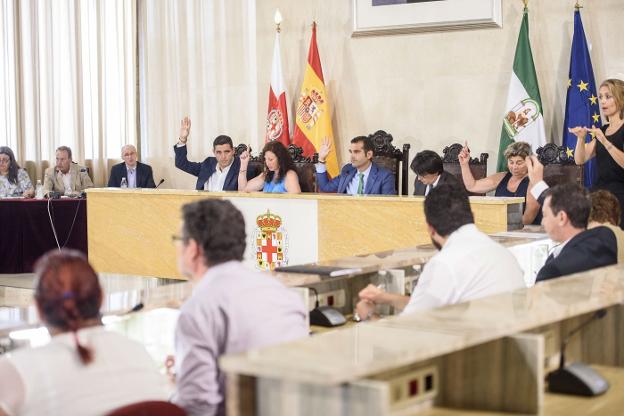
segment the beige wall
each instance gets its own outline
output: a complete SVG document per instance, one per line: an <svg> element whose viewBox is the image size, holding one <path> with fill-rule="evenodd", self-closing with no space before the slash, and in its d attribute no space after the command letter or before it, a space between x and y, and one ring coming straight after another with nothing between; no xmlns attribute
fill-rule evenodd
<svg viewBox="0 0 624 416"><path fill-rule="evenodd" d="M351 38L352 2L347 0L315 0L305 1L279 0L257 1L258 126L263 127L266 110L274 33L273 14L278 7L284 18L281 35L282 61L289 102L294 103L299 92L310 39L310 25L314 17L318 23L318 43L324 75L334 114L334 132L339 144L339 159L344 163L347 159L348 140L356 135L367 134L382 128L394 135L395 144L412 143L411 155L426 148L441 152L445 145L465 139L469 140L474 153L486 152L490 154L490 172L494 169L501 127L501 114L506 101L507 90L522 13L522 0L503 0L503 28L419 34ZM573 0L531 0L529 18L531 43L542 96L547 134L550 140L560 143L573 23ZM624 79L624 0L602 0L590 2L583 0L582 16L587 37L593 45L592 57L596 80L616 75ZM291 120L295 107L292 103L290 109Z"/></svg>
<svg viewBox="0 0 624 416"><path fill-rule="evenodd" d="M189 144L189 159L200 161L212 153L212 139L219 134L230 134L236 143L250 143L257 151L263 138L274 40L273 12L279 8L283 16L281 43L282 63L290 108L291 122L306 63L313 18L318 22L318 45L333 112L334 133L337 139L339 161L346 163L349 138L383 129L393 134L396 146L408 142L412 145L411 155L426 148L441 152L446 144L469 139L473 153L489 152L491 173L496 161L501 124L522 12L522 0L503 0L503 28L388 36L351 37L352 0L233 0L209 2L202 0L147 0L141 13L141 29L145 35L142 134L144 160L153 165L156 179L164 177L167 181L162 188L193 188L196 179L174 168L172 147L178 131L180 118L188 113L194 121ZM574 0L530 0L530 34L543 103L547 137L560 143L573 23ZM581 1L588 7L581 9L586 33L593 46L592 57L597 81L609 76L624 78L624 0Z"/></svg>

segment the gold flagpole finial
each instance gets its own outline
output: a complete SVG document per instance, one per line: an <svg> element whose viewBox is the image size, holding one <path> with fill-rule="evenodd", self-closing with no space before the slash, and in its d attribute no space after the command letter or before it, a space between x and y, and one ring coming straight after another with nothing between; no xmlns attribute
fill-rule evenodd
<svg viewBox="0 0 624 416"><path fill-rule="evenodd" d="M581 9L582 8L584 7L582 6L581 6L579 2L577 1L575 5L575 8L577 11Z"/></svg>
<svg viewBox="0 0 624 416"><path fill-rule="evenodd" d="M280 33L281 29L280 30L280 25L283 19L282 20L282 16L278 8L276 11L274 17L274 21L276 25L276 29L277 33Z"/></svg>
<svg viewBox="0 0 624 416"><path fill-rule="evenodd" d="M522 0L524 5L524 8L528 8L528 0Z"/></svg>

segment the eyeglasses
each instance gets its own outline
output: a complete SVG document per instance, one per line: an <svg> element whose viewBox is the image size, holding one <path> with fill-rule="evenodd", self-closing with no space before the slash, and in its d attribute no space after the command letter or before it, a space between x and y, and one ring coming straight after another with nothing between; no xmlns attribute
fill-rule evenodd
<svg viewBox="0 0 624 416"><path fill-rule="evenodd" d="M10 163L10 158L0 158L0 163L8 163L6 164Z"/></svg>
<svg viewBox="0 0 624 416"><path fill-rule="evenodd" d="M171 234L171 239L172 243L174 243L178 241L185 241L185 239L179 235L173 234L172 236Z"/></svg>

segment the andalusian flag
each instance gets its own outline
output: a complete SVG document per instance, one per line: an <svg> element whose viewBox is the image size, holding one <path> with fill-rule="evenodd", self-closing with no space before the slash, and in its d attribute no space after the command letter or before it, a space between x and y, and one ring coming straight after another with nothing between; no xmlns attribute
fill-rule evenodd
<svg viewBox="0 0 624 416"><path fill-rule="evenodd" d="M280 43L279 39L280 33L278 28L276 35L274 49L269 96L269 100L266 127L265 142L277 140L283 143L286 147L290 144L289 123L287 108L285 86L283 78L280 55Z"/></svg>
<svg viewBox="0 0 624 416"><path fill-rule="evenodd" d="M311 156L318 151L325 138L329 138L332 145L332 150L327 159L327 170L330 176L334 177L339 174L339 170L331 123L331 114L328 97L325 88L321 64L316 41L316 23L313 23L312 34L306 69L297 106L295 128L292 143L303 148L304 156Z"/></svg>
<svg viewBox="0 0 624 416"><path fill-rule="evenodd" d="M546 137L544 125L541 99L529 39L528 14L528 8L525 7L516 49L508 95L500 142L497 171L507 171L507 162L504 156L504 152L508 145L515 141L522 141L530 143L534 151L546 144Z"/></svg>

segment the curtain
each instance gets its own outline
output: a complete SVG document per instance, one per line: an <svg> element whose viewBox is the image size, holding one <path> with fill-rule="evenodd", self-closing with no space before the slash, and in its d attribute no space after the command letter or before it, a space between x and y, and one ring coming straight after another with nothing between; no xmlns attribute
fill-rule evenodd
<svg viewBox="0 0 624 416"><path fill-rule="evenodd" d="M255 152L258 143L256 49L256 17L255 0L142 0L139 4L139 39L141 151L143 159L153 167L156 182L164 178L163 188L194 189L196 178L174 168L173 146L177 141L181 119L187 115L193 120L187 147L189 160L200 162L212 154L212 142L217 135L226 134L233 138L235 146L240 143L251 144Z"/></svg>
<svg viewBox="0 0 624 416"><path fill-rule="evenodd" d="M97 186L106 183L109 166L120 159L122 144L137 144L138 135L137 26L136 2L131 0L0 0L0 55L3 61L0 71L0 126L4 126L4 141L13 148L20 163L33 160L37 167L37 178L41 178L47 160L54 164L54 150L62 144L72 147L74 161L88 164Z"/></svg>

